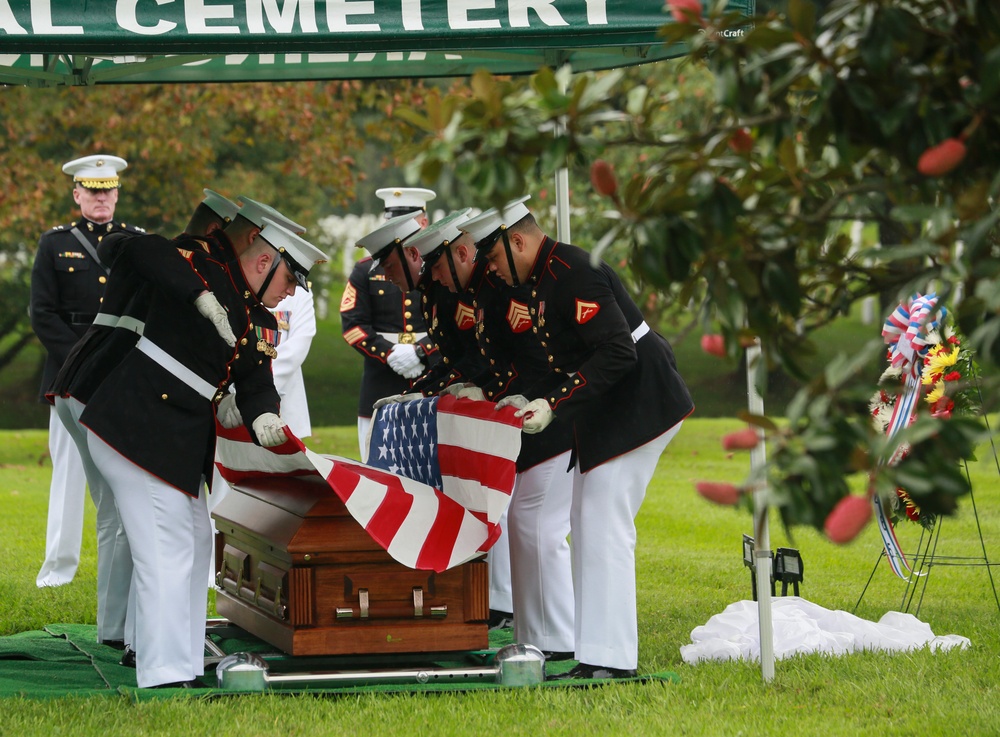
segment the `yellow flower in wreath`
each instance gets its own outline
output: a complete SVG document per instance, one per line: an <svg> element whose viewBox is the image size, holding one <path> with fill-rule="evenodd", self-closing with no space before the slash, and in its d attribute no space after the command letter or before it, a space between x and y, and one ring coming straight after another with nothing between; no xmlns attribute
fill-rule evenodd
<svg viewBox="0 0 1000 737"><path fill-rule="evenodd" d="M956 365L960 352L960 345L954 345L950 350L948 345L940 344L930 350L925 360L922 375L922 382L925 386L937 382L949 367Z"/></svg>

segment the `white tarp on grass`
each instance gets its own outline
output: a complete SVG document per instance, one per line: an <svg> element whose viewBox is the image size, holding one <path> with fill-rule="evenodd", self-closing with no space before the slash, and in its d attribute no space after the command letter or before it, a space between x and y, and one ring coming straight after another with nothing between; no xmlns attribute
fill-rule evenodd
<svg viewBox="0 0 1000 737"><path fill-rule="evenodd" d="M910 614L892 611L886 613L877 623L866 620L844 611L831 611L799 597L776 597L771 601L774 636L774 658L780 659L797 654L822 653L837 655L867 650L900 651L917 649L928 646L933 650L970 646L970 639L957 635L936 636L928 625ZM683 659L689 665L704 661L742 660L759 661L760 651L757 602L744 600L729 605L722 613L712 616L706 624L695 628L691 633L692 643L679 648Z"/></svg>

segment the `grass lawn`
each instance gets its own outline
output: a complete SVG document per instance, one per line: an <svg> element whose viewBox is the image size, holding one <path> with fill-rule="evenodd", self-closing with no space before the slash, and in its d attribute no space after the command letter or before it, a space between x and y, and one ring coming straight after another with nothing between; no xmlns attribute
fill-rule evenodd
<svg viewBox="0 0 1000 737"><path fill-rule="evenodd" d="M842 657L802 656L777 662L774 682L763 685L758 664L737 662L685 665L678 649L690 641L690 632L731 603L750 597L749 575L742 566L741 535L751 529L746 512L711 505L697 497L692 484L697 479L741 480L748 469L748 456L723 452L719 436L738 427L733 419L691 419L664 455L637 521L641 672L676 671L678 683L616 684L588 689L529 689L469 693L314 697L265 695L133 703L122 697L39 700L6 699L0 706L0 735L188 735L217 733L237 735L415 734L690 735L979 735L1000 733L1000 637L997 608L984 567L935 567L919 615L938 634L960 634L972 639L971 649L943 653L861 654ZM91 504L81 570L71 586L37 590L33 581L43 555L49 467L43 430L0 431L0 535L5 540L0 590L0 634L9 634L59 622L94 623L95 547ZM791 541L773 519L772 546L798 547L804 559L803 597L830 609L853 609L878 556L880 543L872 525L854 544L838 548L808 529L796 529ZM994 454L986 446L971 471L988 553L1000 561L1000 480ZM899 609L904 586L882 564L856 613L876 622L886 611ZM975 556L980 553L970 504L964 499L958 516L945 520L938 554ZM353 455L357 435L353 425L318 429L309 445L320 452ZM905 548L912 549L920 531L914 526L899 530Z"/></svg>

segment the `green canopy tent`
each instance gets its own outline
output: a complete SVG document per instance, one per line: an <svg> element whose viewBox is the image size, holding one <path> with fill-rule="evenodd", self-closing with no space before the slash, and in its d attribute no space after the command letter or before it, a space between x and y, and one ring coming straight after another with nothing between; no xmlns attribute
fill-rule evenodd
<svg viewBox="0 0 1000 737"><path fill-rule="evenodd" d="M665 45L658 32L671 19L663 0L83 0L0 0L0 85L47 87L129 83L187 83L353 79L462 77L481 69L502 75L530 74L545 66L590 71L647 63L680 56L688 52L686 44ZM773 653L768 585L762 585L760 600L761 665L765 681L773 679ZM558 239L569 241L568 173L563 169L556 177ZM766 510L757 510L755 554L769 576ZM756 0L726 0L726 10L752 17Z"/></svg>
<svg viewBox="0 0 1000 737"><path fill-rule="evenodd" d="M483 67L496 74L526 74L545 66L571 65L575 71L604 69L656 61L685 54L686 46L664 44L657 31L670 19L663 0L90 0L0 0L0 83L33 86L87 85L130 82L198 82L466 76ZM756 0L728 0L727 9L750 16Z"/></svg>

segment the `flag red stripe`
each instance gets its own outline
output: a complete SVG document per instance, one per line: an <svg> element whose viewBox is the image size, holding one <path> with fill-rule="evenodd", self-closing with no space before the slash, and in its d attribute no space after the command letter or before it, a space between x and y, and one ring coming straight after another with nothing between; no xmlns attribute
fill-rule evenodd
<svg viewBox="0 0 1000 737"><path fill-rule="evenodd" d="M231 484L236 484L251 479L280 476L283 477L291 477L317 475L316 471L304 470L306 469L280 473L270 470L236 470L228 468L218 462L217 465L220 475L224 480Z"/></svg>
<svg viewBox="0 0 1000 737"><path fill-rule="evenodd" d="M514 417L517 409L511 406L496 410L494 403L481 401L461 400L450 394L439 396L437 408L439 413L447 413L465 416L519 428L523 425L523 419Z"/></svg>
<svg viewBox="0 0 1000 737"><path fill-rule="evenodd" d="M442 477L450 476L456 478L477 480L489 488L505 491L509 494L513 488L517 468L509 459L469 450L455 446L441 445L438 449L438 460Z"/></svg>
<svg viewBox="0 0 1000 737"><path fill-rule="evenodd" d="M402 489L399 481L393 477L376 479L369 479L370 482L386 487L387 492L378 508L365 528L368 533L377 541L383 541L387 548L393 541L399 529L406 519L413 504L413 497Z"/></svg>
<svg viewBox="0 0 1000 737"><path fill-rule="evenodd" d="M341 463L336 463L327 477L327 482L342 502L347 503L357 488L360 481L360 476L356 469Z"/></svg>
<svg viewBox="0 0 1000 737"><path fill-rule="evenodd" d="M438 497L440 502L437 515L417 556L417 568L438 571L446 570L450 566L454 546L463 522L465 510L458 504L439 493Z"/></svg>

